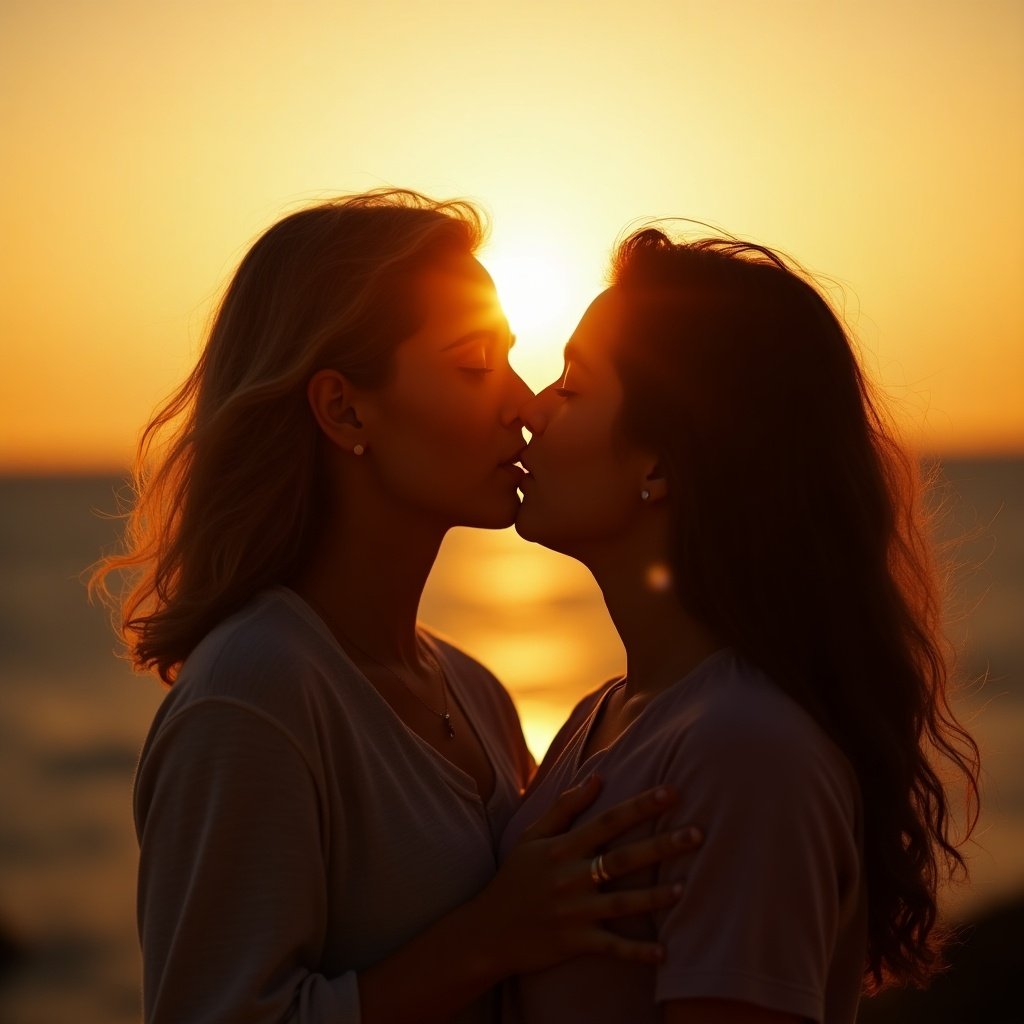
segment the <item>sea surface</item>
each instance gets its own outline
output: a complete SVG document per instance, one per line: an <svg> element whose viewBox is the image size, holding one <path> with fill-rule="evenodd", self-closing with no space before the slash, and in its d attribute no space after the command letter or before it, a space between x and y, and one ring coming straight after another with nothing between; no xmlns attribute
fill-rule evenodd
<svg viewBox="0 0 1024 1024"><path fill-rule="evenodd" d="M123 482L109 478L0 479L0 950L10 966L0 968L0 1020L10 1024L114 1024L139 1019L139 967L134 918L135 846L130 813L130 779L143 737L164 691L153 679L136 676L117 658L105 611L87 603L81 573L116 537L114 492ZM969 885L944 894L944 907L954 917L989 906L1024 890L1024 459L945 460L937 499L945 509L938 535L952 559L947 631L958 654L956 708L981 745L984 762L983 815L969 854L973 876ZM447 538L421 607L422 618L488 664L512 691L535 755L542 755L555 730L579 697L623 668L624 657L589 573L573 561L523 542L512 532L456 530Z"/></svg>

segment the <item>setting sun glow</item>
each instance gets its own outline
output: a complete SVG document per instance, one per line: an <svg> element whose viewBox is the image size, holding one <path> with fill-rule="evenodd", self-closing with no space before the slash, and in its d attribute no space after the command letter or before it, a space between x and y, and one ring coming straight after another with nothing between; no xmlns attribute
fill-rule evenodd
<svg viewBox="0 0 1024 1024"><path fill-rule="evenodd" d="M984 818L967 848L972 883L942 894L947 907L994 907L963 965L1014 928L1024 886L1024 662L1021 644L1024 538L1024 0L729 0L725 3L660 0L375 0L0 0L0 93L3 117L0 204L0 514L5 588L0 584L0 777L0 1019L105 1024L141 1019L131 774L164 688L116 663L105 609L87 603L86 566L117 550L131 491L125 477L143 427L197 365L222 295L253 242L289 213L340 197L391 187L475 204L488 230L476 258L490 272L515 340L508 362L535 392L561 377L563 347L606 280L615 243L652 220L688 240L720 231L786 253L817 279L848 325L866 374L888 403L911 456L936 465L955 703L983 750ZM443 744L450 700L477 735L477 753L463 731L451 760L484 768L477 790L457 764L440 765L348 669L329 679L342 733L321 729L303 757L374 727L404 772L423 764L413 802L442 776L476 819L490 762L496 798L486 807L495 845L518 733L498 685L505 687L538 761L582 698L626 677L608 728L644 712L644 686L663 679L642 643L629 664L604 595L628 638L636 630L595 561L605 592L584 564L506 529L450 528L428 573L430 546L450 522L511 523L519 486L525 535L532 512L590 502L564 529L597 523L564 550L600 552L618 521L637 539L680 506L634 478L632 505L595 498L593 480L626 480L637 460L587 461L609 417L600 391L532 401L493 349L507 340L490 286L486 286L465 305L473 330L445 329L436 350L463 353L423 362L383 399L373 407L361 460L347 462L356 489L328 502L322 467L350 459L305 416L307 460L320 447L311 493L313 516L274 507L266 551L311 551L337 503L341 552L353 520L381 572L309 573L339 596L338 609L381 609L365 641L409 640L416 572L428 575L416 616L494 674L465 667L478 692L449 690L443 664L430 665L430 725ZM642 566L652 621L690 604L682 561ZM279 686L285 709L296 680L273 652L292 651L270 637L230 663L259 668L253 694ZM261 582L305 577L277 561L244 569L223 592L217 618ZM394 872L396 893L423 926L436 891L418 882L436 858L426 847L426 871ZM281 727L264 733L284 768L278 791L307 776ZM249 334L218 380L242 381L262 357ZM365 616L339 612L338 642L361 652ZM378 851L359 831L391 810L353 816L352 847L369 864ZM505 466L530 434L536 428L532 482ZM281 488L257 427L251 437L254 471ZM1020 982L983 967L980 1006L1001 984L1019 1000ZM183 530L202 518L206 475L184 503ZM304 332L304 318L260 280L260 295ZM485 880L475 868L454 872L444 898ZM239 524L217 514L179 549ZM255 789L237 821L270 821ZM724 414L767 433L733 394ZM296 400L316 371L308 361L288 381ZM478 846L438 834L433 851ZM587 772L633 763L599 754ZM186 745L180 763L210 775ZM229 742L217 764L249 755ZM214 415L201 444L225 436ZM758 857L761 839L754 834L738 852ZM502 505L477 505L473 482ZM705 497L683 478L687 507ZM293 445L288 422L269 436ZM291 799L286 825L309 803ZM330 993L335 982L301 969ZM360 422L347 405L342 431ZM213 539L210 563L226 571Z"/></svg>
<svg viewBox="0 0 1024 1024"><path fill-rule="evenodd" d="M549 383L559 372L561 365L561 351L587 304L600 288L600 282L587 281L570 246L563 241L554 238L515 236L507 241L489 246L481 255L481 260L492 275L516 341L512 362L520 374L535 390Z"/></svg>
<svg viewBox="0 0 1024 1024"><path fill-rule="evenodd" d="M781 249L842 284L860 313L857 329L886 385L903 401L913 442L932 451L1010 451L1024 448L1024 305L1017 301L1024 272L1024 135L1010 126L1024 123L1024 5L1010 2L840 5L738 0L722 7L654 2L551 5L538 1L468 8L454 0L342 6L323 0L288 5L252 0L241 13L228 4L18 3L0 8L0 84L5 102L4 272L0 276L0 336L5 372L0 380L0 470L110 470L126 464L139 428L194 361L210 309L251 239L285 213L326 196L388 185L480 200L493 218L492 243L480 255L496 279L519 342L513 362L534 388L557 374L561 347L603 279L608 252L622 230L644 218L692 217Z"/></svg>

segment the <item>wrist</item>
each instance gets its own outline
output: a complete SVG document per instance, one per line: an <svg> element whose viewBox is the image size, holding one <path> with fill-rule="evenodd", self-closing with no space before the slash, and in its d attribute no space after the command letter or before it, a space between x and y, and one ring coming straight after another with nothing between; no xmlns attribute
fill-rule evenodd
<svg viewBox="0 0 1024 1024"><path fill-rule="evenodd" d="M501 939L500 917L494 912L486 889L456 910L449 919L453 926L468 975L476 981L481 991L488 989L499 983L515 971Z"/></svg>
<svg viewBox="0 0 1024 1024"><path fill-rule="evenodd" d="M455 909L385 960L361 972L358 977L363 1020L368 1024L410 1022L438 1024L477 999L512 971L501 962L500 949L487 903L475 899Z"/></svg>

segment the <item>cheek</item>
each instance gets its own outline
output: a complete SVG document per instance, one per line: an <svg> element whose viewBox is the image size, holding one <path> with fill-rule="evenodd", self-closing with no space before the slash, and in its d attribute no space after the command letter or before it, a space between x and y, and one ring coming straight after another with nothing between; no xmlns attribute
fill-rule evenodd
<svg viewBox="0 0 1024 1024"><path fill-rule="evenodd" d="M624 529L633 507L632 492L618 467L608 457L590 462L582 461L566 481L567 486L559 488L560 492L556 517L566 532L581 539L594 540L615 534Z"/></svg>
<svg viewBox="0 0 1024 1024"><path fill-rule="evenodd" d="M401 445L432 461L449 462L474 455L489 446L493 446L497 414L482 397L471 390L450 387L446 389L436 389L406 404L395 421L401 432Z"/></svg>
<svg viewBox="0 0 1024 1024"><path fill-rule="evenodd" d="M479 487L481 477L496 467L497 459L494 455L497 414L479 391L450 385L446 387L423 387L395 401L386 414L387 430L377 451L378 461L387 486L405 497L433 505L441 503Z"/></svg>
<svg viewBox="0 0 1024 1024"><path fill-rule="evenodd" d="M567 420L561 431L550 430L543 438L543 459L538 451L537 477L527 490L517 527L525 537L562 548L571 547L573 541L591 541L615 535L625 529L639 499L633 484L635 476L628 462L615 448L610 427L606 422L570 424Z"/></svg>

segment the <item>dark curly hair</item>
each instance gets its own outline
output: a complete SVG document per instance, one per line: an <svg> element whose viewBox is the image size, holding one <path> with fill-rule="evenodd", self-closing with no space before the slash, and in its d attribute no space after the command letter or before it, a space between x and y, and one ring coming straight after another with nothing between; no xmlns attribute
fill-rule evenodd
<svg viewBox="0 0 1024 1024"><path fill-rule="evenodd" d="M923 490L917 462L908 456L864 374L840 318L794 263L768 248L724 237L677 243L657 227L632 233L614 252L611 281L627 309L614 355L624 388L623 427L632 438L658 453L672 493L673 571L678 595L688 611L781 684L817 721L850 760L859 780L865 815L864 852L869 903L868 988L876 989L889 982L921 984L941 966L942 930L937 926L936 889L944 876L966 873L960 846L977 822L979 749L951 711L940 596L921 500ZM954 837L942 763L963 779L967 790L966 836Z"/></svg>

